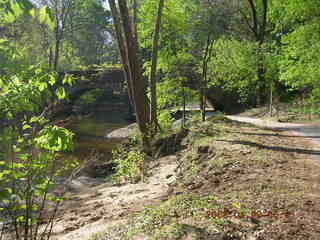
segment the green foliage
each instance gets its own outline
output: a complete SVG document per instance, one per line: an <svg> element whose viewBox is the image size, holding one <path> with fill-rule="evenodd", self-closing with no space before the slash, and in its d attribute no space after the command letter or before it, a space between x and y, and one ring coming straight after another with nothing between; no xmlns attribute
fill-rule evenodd
<svg viewBox="0 0 320 240"><path fill-rule="evenodd" d="M208 67L209 86L218 86L228 91L237 91L240 95L242 99L240 100L245 100L249 97L252 96L255 91L256 86L258 82L257 70L257 63L259 59L262 55L262 61L265 71L264 75L266 82L261 84L270 87L271 82L278 81L279 73L279 65L278 67L279 59L278 50L276 46L266 42L259 51L255 43L245 40L240 41L235 39L219 38L221 39L215 41L213 49L213 55Z"/></svg>
<svg viewBox="0 0 320 240"><path fill-rule="evenodd" d="M115 42L110 41L112 38L110 22L111 16L110 11L103 7L103 1L99 0L87 0L83 1L75 1L76 10L71 10L73 15L72 17L74 22L67 23L69 27L74 29L72 34L66 34L65 38L63 55L61 61L71 68L82 68L80 67L96 64L102 64L105 62L117 63L118 59ZM75 21L78 24L74 24Z"/></svg>
<svg viewBox="0 0 320 240"><path fill-rule="evenodd" d="M112 151L113 161L113 162L117 164L115 168L116 172L113 176L114 181L117 182L128 181L132 183L134 183L140 180L143 180L144 174L145 168L144 170L145 164L145 154L142 152L138 150L133 149L129 150L123 146L119 146L117 149Z"/></svg>
<svg viewBox="0 0 320 240"><path fill-rule="evenodd" d="M176 52L180 49L182 49L186 43L190 40L186 34L190 30L191 24L189 20L191 16L191 11L194 7L193 1L187 0L188 1L178 0L170 0L165 2L165 7L163 12L161 36L161 41L166 44L161 45L161 49L160 52L165 52L169 54ZM149 1L144 1L139 9L139 14L143 20L139 25L139 33L141 45L144 48L150 48L152 45L152 36L157 12L158 0L151 0Z"/></svg>
<svg viewBox="0 0 320 240"><path fill-rule="evenodd" d="M57 78L56 73L49 73L39 66L29 66L22 64L16 69L16 50L9 44L5 50L7 59L5 63L5 72L0 77L0 115L1 119L0 146L0 221L7 224L2 225L4 233L1 237L18 240L23 239L34 240L41 239L45 236L50 236L52 226L58 205L61 200L60 196L52 194L53 186L60 172L57 155L61 151L71 150L73 143L73 133L61 127L50 125L49 121L45 119L46 111L45 104L55 96L51 93ZM70 79L66 78L63 82L70 83ZM65 97L60 93L59 97ZM44 223L45 217L48 221Z"/></svg>
<svg viewBox="0 0 320 240"><path fill-rule="evenodd" d="M271 16L276 25L277 34L281 37L281 45L282 43L281 54L279 63L280 73L280 79L290 90L309 89L310 97L310 101L314 103L318 101L320 97L318 90L319 86L319 79L320 73L318 65L320 61L319 56L319 35L318 33L320 29L319 18L319 11L316 1L312 0L300 1L295 0L291 1L274 1L272 5L272 12ZM276 20L279 15L283 16L283 21Z"/></svg>
<svg viewBox="0 0 320 240"><path fill-rule="evenodd" d="M118 54L115 49L116 45L111 41L112 37L110 23L110 12L103 7L103 2L99 0L87 0L83 1L75 0L62 1L58 0L53 1L43 1L42 4L33 6L28 0L7 0L6 4L0 5L0 24L2 31L0 37L7 37L15 48L19 49L20 58L30 64L37 64L41 62L49 68L55 53L56 38L62 37L60 44L60 52L61 70L79 69L82 65L99 64L108 61L115 63L118 61ZM59 19L60 24L56 27L56 19L60 18L62 5L65 7L71 3L71 8L66 11L67 17L63 20ZM56 36L56 30L62 26L63 21L65 26L63 35ZM56 1L58 6L57 13L53 6Z"/></svg>
<svg viewBox="0 0 320 240"><path fill-rule="evenodd" d="M175 119L172 116L171 112L167 110L164 110L159 113L158 120L161 127L161 129L163 132L167 132L171 130L172 125Z"/></svg>
<svg viewBox="0 0 320 240"><path fill-rule="evenodd" d="M57 166L57 152L72 148L73 134L66 130L55 126L49 126L43 127L48 122L41 118L33 118L23 121L23 125L15 125L4 128L0 140L0 146L2 146L0 162L0 222L8 222L10 231L4 234L5 236L13 234L10 239L42 239L42 236L51 234L50 226L53 222L59 202L61 201L61 196L52 194L54 184L59 172ZM45 228L40 227L44 220L45 216L50 216ZM24 234L20 234L21 229L24 229ZM37 131L42 128L44 130Z"/></svg>
<svg viewBox="0 0 320 240"><path fill-rule="evenodd" d="M319 82L320 72L318 65L320 58L319 56L320 38L318 31L320 31L320 24L316 22L300 27L288 35L284 36L282 40L284 45L283 50L283 56L280 63L281 75L281 80L294 89L307 86L312 86L316 88L319 86Z"/></svg>
<svg viewBox="0 0 320 240"><path fill-rule="evenodd" d="M208 67L209 68L208 75L209 81L209 85L220 86L227 90L237 90L245 98L252 90L257 80L256 71L256 57L255 48L254 44L248 41L239 41L235 39L231 39L221 38L214 43L213 50L214 54Z"/></svg>
<svg viewBox="0 0 320 240"><path fill-rule="evenodd" d="M169 1L165 1L165 5L163 13L161 29L161 34L158 58L158 64L157 68L162 77L159 81L157 88L158 94L158 106L160 110L167 107L182 105L184 94L189 101L195 96L195 92L187 88L182 88L188 78L186 71L188 68L190 72L190 63L194 62L193 54L190 53L190 49L192 44L191 37L191 29L193 25L190 20L192 17L192 13L195 7L195 3L192 1L171 0ZM152 37L157 11L158 1L154 0L150 1L144 1L139 10L139 14L143 20L138 26L138 29L140 45L146 52L149 52L152 45ZM150 72L151 60L148 54L145 60L144 66L146 70L145 73L147 76Z"/></svg>
<svg viewBox="0 0 320 240"><path fill-rule="evenodd" d="M317 0L306 0L302 1L296 0L274 0L270 2L270 12L269 16L271 21L276 24L276 30L280 31L286 29L291 29L291 30L300 25L304 25L300 23L307 22L318 16L319 10L317 7Z"/></svg>

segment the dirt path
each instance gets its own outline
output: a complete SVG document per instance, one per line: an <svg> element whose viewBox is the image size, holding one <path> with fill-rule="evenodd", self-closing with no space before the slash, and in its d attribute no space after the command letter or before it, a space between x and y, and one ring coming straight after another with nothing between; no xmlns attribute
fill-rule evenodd
<svg viewBox="0 0 320 240"><path fill-rule="evenodd" d="M76 182L73 190L68 193L70 197L65 202L60 212L60 216L54 227L54 233L53 240L68 240L73 239L82 240L86 240L94 234L103 232L107 228L116 225L120 222L123 222L128 214L141 210L146 206L159 201L167 195L168 186L175 180L175 170L177 166L175 156L169 156L159 160L157 165L149 173L150 176L146 183L129 184L114 186L110 183L98 184L94 186L87 181L87 183Z"/></svg>
<svg viewBox="0 0 320 240"><path fill-rule="evenodd" d="M315 150L319 150L319 154L313 155L313 159L318 163L320 164L320 124L318 123L307 124L301 123L284 123L267 120L255 118L230 115L226 117L232 120L240 122L253 124L257 126L274 130L281 131L291 131L293 134L298 135L305 138L305 144L311 145L309 144L311 144L314 149Z"/></svg>

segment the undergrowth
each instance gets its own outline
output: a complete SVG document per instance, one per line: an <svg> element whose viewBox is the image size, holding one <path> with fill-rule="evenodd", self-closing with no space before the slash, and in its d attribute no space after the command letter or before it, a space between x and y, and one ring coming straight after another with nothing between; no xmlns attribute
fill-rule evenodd
<svg viewBox="0 0 320 240"><path fill-rule="evenodd" d="M112 151L112 160L116 165L115 169L116 173L112 177L113 181L117 183L126 182L136 183L141 180L144 181L145 161L145 154L141 151L137 149L129 149L124 146L126 145L120 145L118 148Z"/></svg>

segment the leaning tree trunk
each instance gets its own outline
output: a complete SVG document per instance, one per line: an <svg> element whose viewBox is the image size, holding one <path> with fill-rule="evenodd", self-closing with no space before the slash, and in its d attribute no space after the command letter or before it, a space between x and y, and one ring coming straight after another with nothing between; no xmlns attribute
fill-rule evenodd
<svg viewBox="0 0 320 240"><path fill-rule="evenodd" d="M132 90L132 81L130 72L130 68L129 64L127 60L127 52L123 35L123 32L121 26L121 21L119 12L117 8L114 0L109 0L109 4L113 18L115 31L118 45L120 53L122 63L124 72L125 80L127 84L127 89L130 102L132 106L134 106L134 102Z"/></svg>
<svg viewBox="0 0 320 240"><path fill-rule="evenodd" d="M160 31L161 21L164 4L164 0L159 0L158 12L157 19L155 26L155 31L153 41L152 57L151 70L150 79L151 99L151 116L152 131L156 132L158 123L157 118L157 92L156 87L157 83L156 82L157 78L156 74L157 70L157 62L159 43L160 35Z"/></svg>
<svg viewBox="0 0 320 240"><path fill-rule="evenodd" d="M147 96L147 84L146 80L143 76L142 67L141 62L138 55L138 44L134 35L132 25L130 18L126 0L119 0L119 10L120 16L122 20L122 27L124 34L124 41L123 45L126 46L126 57L122 62L127 62L130 70L131 84L133 97L135 106L137 122L142 135L143 141L144 150L149 153L150 149L150 140L149 131L150 121L149 106ZM109 0L109 2L114 2L113 0ZM116 24L120 25L121 23L117 22Z"/></svg>

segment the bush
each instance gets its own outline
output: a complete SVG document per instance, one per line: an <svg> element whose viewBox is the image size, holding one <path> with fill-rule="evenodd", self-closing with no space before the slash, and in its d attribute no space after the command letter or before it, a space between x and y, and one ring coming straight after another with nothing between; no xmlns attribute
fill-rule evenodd
<svg viewBox="0 0 320 240"><path fill-rule="evenodd" d="M121 146L112 152L113 158L113 162L117 164L115 168L116 172L113 176L114 181L119 183L123 181L128 181L132 183L135 183L141 180L143 181L144 179L145 165L145 154L142 152L138 150L129 150L124 147L125 146Z"/></svg>
<svg viewBox="0 0 320 240"><path fill-rule="evenodd" d="M14 76L0 79L0 114L1 118L0 149L0 239L29 240L36 240L49 239L58 207L61 201L61 196L53 193L53 188L60 171L57 156L60 151L68 151L72 149L73 141L73 133L61 127L50 125L48 121L43 117L48 109L44 106L52 94L49 86L53 85L57 74L49 74L41 69L34 67L30 67L23 72L19 72ZM63 90L55 92L59 98L63 97Z"/></svg>

